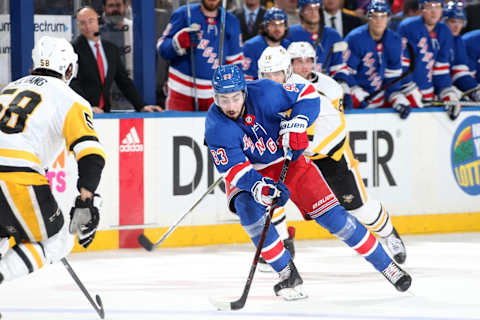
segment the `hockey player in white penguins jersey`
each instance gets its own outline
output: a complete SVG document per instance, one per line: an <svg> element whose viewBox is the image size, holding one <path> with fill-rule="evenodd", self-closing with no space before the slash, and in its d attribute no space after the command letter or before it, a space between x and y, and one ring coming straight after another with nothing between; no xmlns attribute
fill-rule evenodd
<svg viewBox="0 0 480 320"><path fill-rule="evenodd" d="M289 47L287 52L277 47L264 51L263 61L259 61L259 72L284 70L277 74L278 78L273 80L278 82L303 83L310 79L321 96L321 111L314 125L306 131L309 135L310 143L305 153L318 167L341 204L365 226L385 240L388 249L396 262L402 264L406 258L406 250L402 240L393 226L388 213L377 199L368 198L363 181L358 170L358 161L354 157L348 141L345 119L342 110L342 101L343 91L340 85L330 77L313 71L313 61L315 61L315 53L311 45L307 42L294 42ZM274 59L264 59L271 54ZM266 74L259 74L259 78L265 77ZM284 79L283 74L288 75ZM271 77L271 73L267 75Z"/></svg>
<svg viewBox="0 0 480 320"><path fill-rule="evenodd" d="M86 248L92 242L99 222L99 211L94 205L94 193L98 185L105 162L105 154L93 127L91 107L88 102L73 91L68 84L75 74L77 57L70 43L63 39L47 37L42 37L36 44L32 52L33 70L30 75L10 83L0 93L0 104L2 111L0 119L0 235L4 240L13 237L17 244L1 255L0 262L0 282L13 280L26 275L48 264L57 262L70 253L74 243L74 234L77 234L79 244ZM60 210L52 194L44 168L48 167L66 144L67 149L74 153L78 164L78 176L77 187L80 192L70 213L70 226L68 217Z"/></svg>

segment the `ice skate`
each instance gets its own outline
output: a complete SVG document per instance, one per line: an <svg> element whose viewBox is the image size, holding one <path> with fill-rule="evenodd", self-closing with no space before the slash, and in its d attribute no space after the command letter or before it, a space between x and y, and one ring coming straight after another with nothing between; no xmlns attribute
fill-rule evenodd
<svg viewBox="0 0 480 320"><path fill-rule="evenodd" d="M404 244L402 240L397 232L395 228L394 227L392 233L388 236L384 238L386 243L386 245L390 253L393 257L396 263L401 264L405 263L406 257L406 249Z"/></svg>
<svg viewBox="0 0 480 320"><path fill-rule="evenodd" d="M386 269L381 272L395 287L398 291L403 292L409 289L410 285L411 285L412 279L410 275L399 267L396 263L392 261Z"/></svg>
<svg viewBox="0 0 480 320"><path fill-rule="evenodd" d="M308 296L303 290L301 286L304 283L298 272L292 260L291 259L285 269L279 272L280 280L281 281L274 286L274 291L277 296L281 296L287 301L303 299L307 298Z"/></svg>

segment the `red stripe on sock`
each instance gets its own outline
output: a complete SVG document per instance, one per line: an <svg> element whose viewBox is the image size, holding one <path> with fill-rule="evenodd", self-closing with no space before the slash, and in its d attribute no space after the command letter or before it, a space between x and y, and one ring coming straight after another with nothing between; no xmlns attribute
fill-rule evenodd
<svg viewBox="0 0 480 320"><path fill-rule="evenodd" d="M282 254L284 248L283 243L282 241L278 241L276 245L270 249L266 251L263 251L262 249L262 256L266 261L275 260L279 257L278 256Z"/></svg>
<svg viewBox="0 0 480 320"><path fill-rule="evenodd" d="M371 232L369 232L369 236L365 242L358 248L356 250L359 254L363 255L370 251L376 243L377 240Z"/></svg>

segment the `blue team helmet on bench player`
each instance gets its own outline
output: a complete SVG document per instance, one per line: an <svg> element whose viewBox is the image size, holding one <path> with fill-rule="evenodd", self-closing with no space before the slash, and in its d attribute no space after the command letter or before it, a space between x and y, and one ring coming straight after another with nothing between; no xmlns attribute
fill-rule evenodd
<svg viewBox="0 0 480 320"><path fill-rule="evenodd" d="M214 73L212 81L212 84L215 94L224 94L233 92L242 91L246 92L246 82L242 70L235 64L230 65L222 65L217 68Z"/></svg>
<svg viewBox="0 0 480 320"><path fill-rule="evenodd" d="M425 3L429 3L434 2L443 4L443 1L441 0L418 0L419 7L422 8L423 8Z"/></svg>
<svg viewBox="0 0 480 320"><path fill-rule="evenodd" d="M303 9L304 6L311 4L317 4L322 5L322 0L299 0L298 3L298 7L301 9Z"/></svg>
<svg viewBox="0 0 480 320"><path fill-rule="evenodd" d="M283 20L286 26L288 22L288 18L286 13L284 10L277 7L270 7L265 13L263 19L263 23L265 27L269 24L270 21L275 20Z"/></svg>
<svg viewBox="0 0 480 320"><path fill-rule="evenodd" d="M451 1L450 1L445 5L443 13L443 17L447 19L456 19L467 20L463 2Z"/></svg>
<svg viewBox="0 0 480 320"><path fill-rule="evenodd" d="M368 5L366 9L367 16L370 17L372 13L376 12L383 13L387 13L390 17L391 13L391 10L389 5L386 1L382 0L372 0Z"/></svg>

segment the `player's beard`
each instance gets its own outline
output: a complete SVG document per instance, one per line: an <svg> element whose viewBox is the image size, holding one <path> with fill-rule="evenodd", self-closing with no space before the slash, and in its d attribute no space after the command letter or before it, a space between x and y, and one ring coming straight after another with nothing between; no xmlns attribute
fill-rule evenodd
<svg viewBox="0 0 480 320"><path fill-rule="evenodd" d="M285 31L284 33L281 37L277 37L270 35L271 34L267 32L265 35L267 38L269 40L273 42L280 42L284 40L287 34Z"/></svg>
<svg viewBox="0 0 480 320"><path fill-rule="evenodd" d="M216 4L212 4L210 0L210 2L206 0L202 0L201 2L203 7L207 11L213 12L217 10L217 9L220 5L220 1L216 2Z"/></svg>
<svg viewBox="0 0 480 320"><path fill-rule="evenodd" d="M234 121L238 120L238 119L244 115L245 111L245 103L244 103L241 109L237 115L231 113L227 113L222 110L223 113L230 119Z"/></svg>

